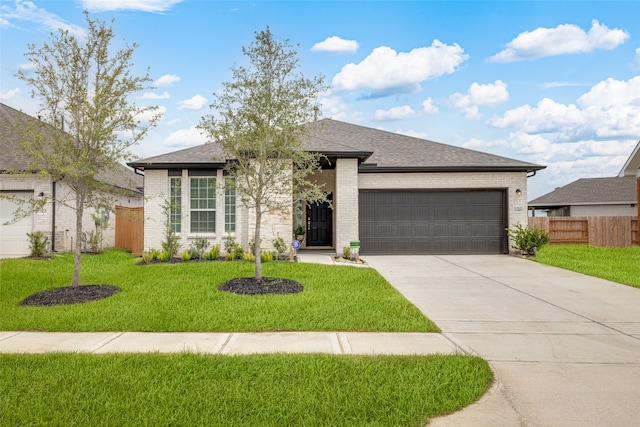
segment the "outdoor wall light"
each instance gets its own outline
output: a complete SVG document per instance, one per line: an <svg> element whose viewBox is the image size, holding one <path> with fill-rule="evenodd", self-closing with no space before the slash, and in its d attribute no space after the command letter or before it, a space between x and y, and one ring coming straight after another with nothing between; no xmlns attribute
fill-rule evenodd
<svg viewBox="0 0 640 427"><path fill-rule="evenodd" d="M516 191L515 191L517 196L521 196L522 195L522 191L520 189L516 189Z"/></svg>

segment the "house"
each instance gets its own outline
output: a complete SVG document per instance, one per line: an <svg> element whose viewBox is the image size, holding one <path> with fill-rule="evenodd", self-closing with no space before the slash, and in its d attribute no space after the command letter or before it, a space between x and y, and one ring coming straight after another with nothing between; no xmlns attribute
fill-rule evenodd
<svg viewBox="0 0 640 427"><path fill-rule="evenodd" d="M316 180L330 196L332 203L315 205L292 201L291 211L283 213L272 212L261 224L263 247L268 248L277 235L289 242L295 226L302 224L307 229L304 247L341 250L353 240L361 240L361 254L463 254L476 253L501 254L510 251L505 228L527 222L527 179L543 166L325 118L312 124L308 149L323 154L328 161L315 175ZM255 225L255 215L240 205L231 186L219 185L225 182L223 167L232 159L225 159L215 142L131 162L129 166L144 172L145 211L144 249L160 248L168 218L171 226L178 234L183 248L188 248L197 237L204 237L221 245L226 237L231 236L246 248ZM172 205L168 216L165 208Z"/></svg>
<svg viewBox="0 0 640 427"><path fill-rule="evenodd" d="M73 206L75 194L63 181L53 182L50 177L45 177L35 171L28 174L11 172L26 172L29 162L21 146L16 129L20 126L35 124L42 127L44 134L51 131L50 127L34 118L4 104L0 103L0 258L29 255L30 251L27 233L42 231L49 239L50 249L56 251L72 250L75 236L75 212L69 205ZM142 177L123 165L120 174L104 178L116 189L120 189L113 196L114 204L131 207L142 206ZM102 247L113 247L115 242L115 219L113 211L97 212L92 209L87 209L84 214L82 230L87 232L96 230L95 216L107 221L109 225L103 234ZM16 202L16 198L24 199L33 198L41 198L48 201L42 209L14 222L15 212L21 206Z"/></svg>
<svg viewBox="0 0 640 427"><path fill-rule="evenodd" d="M639 141L632 153L617 177L591 178L580 179L533 200L529 202L529 207L533 212L540 211L545 211L548 216L634 216L639 215L638 201L640 189L638 182L640 178L640 143Z"/></svg>

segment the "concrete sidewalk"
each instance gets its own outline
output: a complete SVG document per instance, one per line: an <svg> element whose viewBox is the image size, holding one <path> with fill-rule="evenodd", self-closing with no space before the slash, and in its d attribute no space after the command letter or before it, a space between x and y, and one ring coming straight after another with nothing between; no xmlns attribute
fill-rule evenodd
<svg viewBox="0 0 640 427"><path fill-rule="evenodd" d="M177 332L165 333L143 332L11 332L0 332L0 353L82 352L95 353L142 352L186 352L229 355L260 353L320 353L373 355L390 354L403 355L416 354L420 355L433 354L462 354L461 350L443 335L432 333L372 333L350 332L275 332L253 333L187 333Z"/></svg>

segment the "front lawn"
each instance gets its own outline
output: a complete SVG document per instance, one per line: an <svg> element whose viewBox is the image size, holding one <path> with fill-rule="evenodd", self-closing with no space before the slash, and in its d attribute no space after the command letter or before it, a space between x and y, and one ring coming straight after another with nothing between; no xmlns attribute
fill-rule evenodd
<svg viewBox="0 0 640 427"><path fill-rule="evenodd" d="M72 254L57 255L51 260L10 259L0 261L1 294L0 305L0 330L85 331L341 331L437 332L438 328L424 316L373 269L283 262L270 262L263 265L263 275L296 280L304 286L304 291L298 294L249 296L219 291L216 286L234 278L252 276L254 264L247 262L191 262L176 264L136 265L138 261L124 251L110 250L100 255L83 255L81 278L83 284L107 284L122 288L119 293L102 300L81 304L46 307L20 306L19 302L38 291L70 285L73 265Z"/></svg>
<svg viewBox="0 0 640 427"><path fill-rule="evenodd" d="M431 417L456 411L478 399L492 383L493 375L487 363L479 358L464 356L379 356L293 355L271 354L244 356L213 356L190 354L149 354L96 355L55 353L42 355L0 355L0 425L63 425L120 426L145 425L204 426L423 426Z"/></svg>
<svg viewBox="0 0 640 427"><path fill-rule="evenodd" d="M558 267L640 288L640 246L626 247L602 247L586 245L545 245L537 254L535 260L541 263Z"/></svg>

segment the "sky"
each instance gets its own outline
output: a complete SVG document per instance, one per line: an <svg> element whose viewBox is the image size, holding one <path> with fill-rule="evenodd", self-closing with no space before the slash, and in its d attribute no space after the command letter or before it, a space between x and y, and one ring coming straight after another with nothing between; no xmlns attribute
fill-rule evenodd
<svg viewBox="0 0 640 427"><path fill-rule="evenodd" d="M113 50L137 43L133 58L134 72L141 76L148 71L155 88L138 94L132 103L158 106L163 115L157 126L132 151L138 159L205 143L207 139L196 128L202 117L213 113L209 106L224 83L232 79L231 66L248 64L241 48L251 45L256 33L269 27L276 41L288 41L298 49L299 71L307 77L323 75L327 89L321 94L322 116L547 166L528 181L529 200L581 178L616 176L640 139L640 1L258 1L150 0L0 0L0 102L36 117L40 101L31 98L30 88L15 76L19 69L28 74L27 45L40 46L61 28L83 37L86 33L85 9L93 19L111 22L116 36Z"/></svg>

